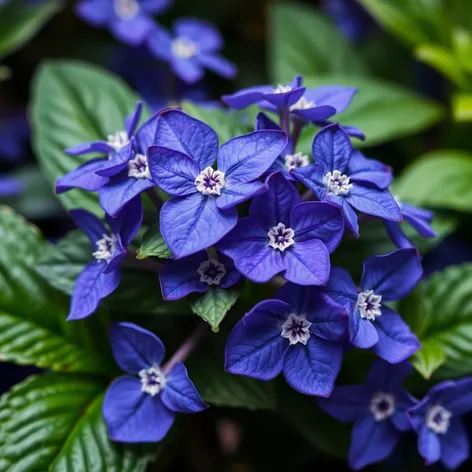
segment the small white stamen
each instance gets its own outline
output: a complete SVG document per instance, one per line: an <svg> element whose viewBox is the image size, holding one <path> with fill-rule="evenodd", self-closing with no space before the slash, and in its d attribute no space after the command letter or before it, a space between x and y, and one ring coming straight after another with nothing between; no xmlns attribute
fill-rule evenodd
<svg viewBox="0 0 472 472"><path fill-rule="evenodd" d="M149 394L153 397L163 389L165 385L166 379L164 374L156 364L148 369L144 369L139 372L139 376L141 379L142 386L141 388L142 392Z"/></svg>
<svg viewBox="0 0 472 472"><path fill-rule="evenodd" d="M307 100L303 95L296 103L291 106L290 107L290 111L298 110L302 110L314 108L316 104L314 100Z"/></svg>
<svg viewBox="0 0 472 472"><path fill-rule="evenodd" d="M286 226L283 223L279 222L278 225L273 227L269 229L268 233L269 240L268 245L273 248L281 251L282 253L286 249L291 246L295 243L294 238L295 234L293 229L284 227Z"/></svg>
<svg viewBox="0 0 472 472"><path fill-rule="evenodd" d="M114 0L114 8L116 15L120 18L124 20L128 20L133 18L139 13L140 7L137 0Z"/></svg>
<svg viewBox="0 0 472 472"><path fill-rule="evenodd" d="M306 166L309 165L309 157L301 152L298 152L294 154L289 154L285 156L285 166L288 171L292 170L293 169L301 168Z"/></svg>
<svg viewBox="0 0 472 472"><path fill-rule="evenodd" d="M324 176L323 181L327 188L329 193L336 195L347 195L349 191L353 186L353 185L350 181L349 177L343 174L338 170L334 170L333 173L329 172Z"/></svg>
<svg viewBox="0 0 472 472"><path fill-rule="evenodd" d="M400 198L398 196L394 195L392 195L399 208L403 207L402 206L402 203Z"/></svg>
<svg viewBox="0 0 472 472"><path fill-rule="evenodd" d="M452 413L440 405L435 405L427 410L425 421L427 427L437 434L445 434L448 430Z"/></svg>
<svg viewBox="0 0 472 472"><path fill-rule="evenodd" d="M96 241L97 249L92 255L98 260L104 260L107 262L111 259L116 250L117 244L117 237L113 234L108 235L103 233L101 240Z"/></svg>
<svg viewBox="0 0 472 472"><path fill-rule="evenodd" d="M292 87L288 85L284 85L278 84L277 87L274 88L273 91L274 94L278 94L290 92L292 89Z"/></svg>
<svg viewBox="0 0 472 472"><path fill-rule="evenodd" d="M183 37L179 37L172 41L171 48L173 55L179 58L184 59L188 59L193 57L197 55L198 51L198 45L193 41L187 38Z"/></svg>
<svg viewBox="0 0 472 472"><path fill-rule="evenodd" d="M374 294L373 290L368 290L363 292L359 293L358 298L356 304L356 308L359 310L361 318L369 320L374 321L377 316L381 316L381 306L382 296Z"/></svg>
<svg viewBox="0 0 472 472"><path fill-rule="evenodd" d="M310 337L310 332L309 330L312 324L302 315L290 314L287 319L282 325L282 329L281 336L288 339L291 345L298 344L296 343L300 342L305 345Z"/></svg>
<svg viewBox="0 0 472 472"><path fill-rule="evenodd" d="M223 188L225 184L224 173L220 171L216 170L209 166L200 173L195 180L195 184L198 190L204 195L220 195Z"/></svg>
<svg viewBox="0 0 472 472"><path fill-rule="evenodd" d="M381 392L377 392L372 396L370 404L370 410L374 417L376 421L382 421L392 416L395 411L395 398L392 394L388 393Z"/></svg>
<svg viewBox="0 0 472 472"><path fill-rule="evenodd" d="M146 156L142 154L137 154L133 159L128 162L128 176L133 177L137 179L147 179L151 180L151 175L149 170Z"/></svg>
<svg viewBox="0 0 472 472"><path fill-rule="evenodd" d="M200 276L200 281L208 284L209 285L219 285L222 278L226 275L227 271L222 263L214 259L209 259L201 263L197 271Z"/></svg>
<svg viewBox="0 0 472 472"><path fill-rule="evenodd" d="M117 152L119 151L130 142L127 133L124 131L119 131L113 134L109 134L107 137L107 144Z"/></svg>

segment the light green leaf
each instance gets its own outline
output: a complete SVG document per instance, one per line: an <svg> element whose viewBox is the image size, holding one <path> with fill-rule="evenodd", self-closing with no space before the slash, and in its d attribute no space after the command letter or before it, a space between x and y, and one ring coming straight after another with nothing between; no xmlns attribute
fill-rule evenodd
<svg viewBox="0 0 472 472"><path fill-rule="evenodd" d="M455 93L452 97L452 111L453 117L456 122L468 122L472 121L472 94L466 93Z"/></svg>
<svg viewBox="0 0 472 472"><path fill-rule="evenodd" d="M364 71L364 67L355 51L345 38L338 32L334 26L313 7L290 3L273 3L269 13L269 55L270 75L275 86L277 82L285 83L293 80L296 75L313 76L340 73L340 72L361 75Z"/></svg>
<svg viewBox="0 0 472 472"><path fill-rule="evenodd" d="M425 154L411 163L397 180L396 187L404 199L410 203L428 207L449 209L468 212L472 211L472 154L463 151L445 150L438 150Z"/></svg>
<svg viewBox="0 0 472 472"><path fill-rule="evenodd" d="M433 373L446 362L446 356L442 345L437 341L423 341L421 349L415 353L412 359L412 363L415 368L426 380L430 379Z"/></svg>
<svg viewBox="0 0 472 472"><path fill-rule="evenodd" d="M34 80L33 87L32 119L33 145L40 164L52 187L57 179L93 157L92 155L78 156L68 156L63 149L82 143L105 139L109 134L124 129L124 118L133 111L138 97L118 78L98 67L74 61L51 61L42 65ZM100 216L103 215L96 193L82 191L77 189L58 196L66 209L77 208L84 208Z"/></svg>
<svg viewBox="0 0 472 472"><path fill-rule="evenodd" d="M137 252L137 259L142 260L151 257L155 257L165 259L169 258L172 255L169 249L166 245L162 237L160 230L159 225L156 225L151 227L147 230L143 236L143 240Z"/></svg>
<svg viewBox="0 0 472 472"><path fill-rule="evenodd" d="M11 70L7 67L8 66L0 65L0 81L8 79L11 75Z"/></svg>
<svg viewBox="0 0 472 472"><path fill-rule="evenodd" d="M62 8L63 2L59 0L49 0L41 5L36 6L28 4L27 0L10 0L7 4L0 9L0 57L10 54L19 48L33 37L50 18Z"/></svg>

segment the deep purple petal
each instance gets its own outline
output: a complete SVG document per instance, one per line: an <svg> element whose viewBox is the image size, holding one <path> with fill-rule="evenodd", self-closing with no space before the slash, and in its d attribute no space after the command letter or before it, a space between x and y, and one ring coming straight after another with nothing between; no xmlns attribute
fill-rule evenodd
<svg viewBox="0 0 472 472"><path fill-rule="evenodd" d="M342 306L344 306L349 303L355 303L358 296L358 291L349 273L345 269L338 267L331 267L331 271L329 280L326 286L320 288L326 293L335 301Z"/></svg>
<svg viewBox="0 0 472 472"><path fill-rule="evenodd" d="M227 60L223 57L217 54L213 53L199 53L198 58L199 62L208 69L221 76L228 79L231 79L237 75L237 68L234 64Z"/></svg>
<svg viewBox="0 0 472 472"><path fill-rule="evenodd" d="M110 26L112 33L120 40L131 45L138 45L144 42L154 28L154 21L149 17L138 13L136 16L130 19L117 19L112 22Z"/></svg>
<svg viewBox="0 0 472 472"><path fill-rule="evenodd" d="M149 118L146 122L142 124L136 132L135 138L137 145L137 147L140 153L146 155L147 150L150 146L154 144L154 138L156 133L157 125L160 116L158 112Z"/></svg>
<svg viewBox="0 0 472 472"><path fill-rule="evenodd" d="M472 412L472 377L468 377L459 380L454 383L454 385L449 388L445 388L440 394L439 398L442 405L457 416Z"/></svg>
<svg viewBox="0 0 472 472"><path fill-rule="evenodd" d="M355 237L359 237L359 222L358 217L354 209L350 204L345 198L341 196L337 196L330 194L328 194L325 201L336 206L340 206L342 209L344 220L347 227L352 232Z"/></svg>
<svg viewBox="0 0 472 472"><path fill-rule="evenodd" d="M136 155L137 151L135 141L133 137L129 143L124 146L118 151L112 153L110 158L105 161L104 165L100 168L96 170L96 174L103 177L111 177L117 175L122 171L128 167L128 161L132 159Z"/></svg>
<svg viewBox="0 0 472 472"><path fill-rule="evenodd" d="M95 26L102 26L106 24L114 15L113 3L108 0L81 0L76 6L76 12L78 16L84 19L88 22Z"/></svg>
<svg viewBox="0 0 472 472"><path fill-rule="evenodd" d="M332 85L334 86L324 86L308 90L305 95L306 99L315 101L317 106L324 106L326 105L335 108L336 113L340 113L347 108L358 89L349 87L339 86Z"/></svg>
<svg viewBox="0 0 472 472"><path fill-rule="evenodd" d="M139 4L141 8L142 9L146 12L149 13L154 14L163 12L172 2L172 0L139 0Z"/></svg>
<svg viewBox="0 0 472 472"><path fill-rule="evenodd" d="M286 92L278 93L268 93L264 95L264 99L273 105L278 109L287 109L296 103L304 95L306 88L304 87L297 87L290 90Z"/></svg>
<svg viewBox="0 0 472 472"><path fill-rule="evenodd" d="M98 175L95 172L103 167L107 161L106 159L99 158L87 162L75 169L69 172L57 180L55 190L57 195L75 188L80 188L87 191L97 191L104 185L108 183L109 179Z"/></svg>
<svg viewBox="0 0 472 472"><path fill-rule="evenodd" d="M401 299L409 293L415 286L421 278L423 273L420 257L416 249L398 249L388 254L379 256L371 256L364 261L361 282L362 291L373 290L375 294L382 296L382 301L389 301Z"/></svg>
<svg viewBox="0 0 472 472"><path fill-rule="evenodd" d="M395 396L396 404L395 412L392 415L390 419L395 428L399 431L409 431L413 429L412 424L408 415L407 411L413 406L417 403L417 399L405 391L402 390L397 392Z"/></svg>
<svg viewBox="0 0 472 472"><path fill-rule="evenodd" d="M173 29L176 37L182 37L197 43L200 51L207 52L212 52L221 49L223 42L223 38L219 32L211 23L198 19L193 18L181 17L174 22Z"/></svg>
<svg viewBox="0 0 472 472"><path fill-rule="evenodd" d="M171 66L176 76L188 84L193 84L204 78L205 72L200 62L196 57L188 58L181 58L173 56L171 60Z"/></svg>
<svg viewBox="0 0 472 472"><path fill-rule="evenodd" d="M103 224L95 215L91 213L86 210L80 209L70 210L69 214L72 218L77 226L87 235L94 248L96 247L96 242L104 236L107 232Z"/></svg>
<svg viewBox="0 0 472 472"><path fill-rule="evenodd" d="M223 264L226 270L225 276L221 280L219 285L223 288L227 288L235 284L241 280L242 276L240 272L236 268L234 264L233 260L221 253L218 256L219 261Z"/></svg>
<svg viewBox="0 0 472 472"><path fill-rule="evenodd" d="M325 105L321 106L316 106L312 108L301 109L297 109L291 110L291 113L302 119L314 122L326 120L328 118L334 115L336 111L334 107Z"/></svg>
<svg viewBox="0 0 472 472"><path fill-rule="evenodd" d="M356 347L363 349L367 349L372 347L377 344L379 340L379 336L376 329L370 320L361 318L358 310L353 310L350 315L349 320L349 339L351 344Z"/></svg>
<svg viewBox="0 0 472 472"><path fill-rule="evenodd" d="M418 438L418 449L420 454L425 460L427 465L432 464L440 460L441 454L441 446L440 441L437 435L424 424L419 433Z"/></svg>
<svg viewBox="0 0 472 472"><path fill-rule="evenodd" d="M232 108L237 109L243 109L251 105L260 101L266 93L271 93L274 89L269 85L263 85L261 86L256 86L244 89L241 90L231 95L224 95L221 97L223 102Z"/></svg>
<svg viewBox="0 0 472 472"><path fill-rule="evenodd" d="M72 156L77 156L90 153L98 153L109 154L114 152L114 149L105 141L98 140L93 142L80 144L71 148L67 148L63 151Z"/></svg>
<svg viewBox="0 0 472 472"><path fill-rule="evenodd" d="M356 421L359 416L369 412L369 406L371 398L371 393L364 385L351 385L347 386L341 386L335 387L329 398L321 398L316 401L322 410L339 421L346 422Z"/></svg>
<svg viewBox="0 0 472 472"><path fill-rule="evenodd" d="M404 219L423 237L436 237L437 235L431 227L431 222L433 218L432 212L425 210L413 207L404 203L401 203L401 208ZM426 218L425 215L421 215L420 211L424 211L427 216ZM414 211L411 209L414 208Z"/></svg>
<svg viewBox="0 0 472 472"><path fill-rule="evenodd" d="M0 197L8 197L15 196L21 193L24 187L23 181L16 177L4 176L0 176Z"/></svg>
<svg viewBox="0 0 472 472"><path fill-rule="evenodd" d="M449 425L447 433L439 437L441 450L441 460L449 470L453 470L460 466L465 461L469 458L470 449L468 433L460 418L452 418Z"/></svg>
<svg viewBox="0 0 472 472"><path fill-rule="evenodd" d="M365 384L369 387L371 391L397 392L402 390L402 386L406 377L412 373L412 365L407 361L397 364L390 364L382 359L378 359L373 363L366 380Z"/></svg>
<svg viewBox="0 0 472 472"><path fill-rule="evenodd" d="M400 223L384 220L384 225L386 229L388 235L392 242L399 248L406 249L411 248L415 248L414 244L408 239L402 228Z"/></svg>
<svg viewBox="0 0 472 472"><path fill-rule="evenodd" d="M348 136L339 124L334 124L324 128L317 133L314 139L312 147L312 151L315 162L323 169L324 173L331 172L337 170L343 173L347 167L352 153L352 147L351 142Z"/></svg>
<svg viewBox="0 0 472 472"><path fill-rule="evenodd" d="M217 207L222 210L231 208L253 197L267 192L267 187L264 183L257 181L246 183L238 183L230 184L224 187L220 195L217 199Z"/></svg>
<svg viewBox="0 0 472 472"><path fill-rule="evenodd" d="M255 127L256 130L281 130L280 126L268 117L265 113L261 112L259 112L256 118L256 122Z"/></svg>
<svg viewBox="0 0 472 472"><path fill-rule="evenodd" d="M128 246L136 235L141 226L143 218L143 209L140 197L136 197L128 203L126 205L115 218L107 217L107 221L113 233L120 236L120 239L124 247Z"/></svg>
<svg viewBox="0 0 472 472"><path fill-rule="evenodd" d="M125 122L125 128L129 137L133 136L140 121L142 113L143 105L142 101L138 101L136 105L135 110L130 115L126 117Z"/></svg>
<svg viewBox="0 0 472 472"><path fill-rule="evenodd" d="M367 158L359 151L354 149L348 165L347 172L351 180L365 182L373 184L379 188L384 189L388 187L391 183L393 178L392 169L388 166L376 160Z"/></svg>
<svg viewBox="0 0 472 472"><path fill-rule="evenodd" d="M172 38L167 30L159 26L152 29L149 33L147 39L147 45L151 54L162 60L170 61L172 58Z"/></svg>

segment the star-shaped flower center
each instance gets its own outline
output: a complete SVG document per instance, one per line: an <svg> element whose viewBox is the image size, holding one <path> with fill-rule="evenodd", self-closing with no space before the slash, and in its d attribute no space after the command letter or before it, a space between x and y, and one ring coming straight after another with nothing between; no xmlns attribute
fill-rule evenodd
<svg viewBox="0 0 472 472"><path fill-rule="evenodd" d="M197 190L201 192L204 195L220 195L221 191L225 184L224 173L214 169L209 166L201 172L195 179L195 183Z"/></svg>
<svg viewBox="0 0 472 472"><path fill-rule="evenodd" d="M277 225L269 229L268 234L269 240L268 245L273 248L279 250L283 252L289 247L295 243L293 239L295 235L294 230L286 227L283 223L279 222Z"/></svg>
<svg viewBox="0 0 472 472"><path fill-rule="evenodd" d="M128 176L133 177L137 179L151 179L151 175L149 170L146 156L142 154L137 154L133 159L128 162Z"/></svg>
<svg viewBox="0 0 472 472"><path fill-rule="evenodd" d="M366 290L366 291L359 293L356 304L356 309L358 309L360 313L361 318L369 320L374 321L376 317L381 315L381 306L382 296L374 294L373 290Z"/></svg>
<svg viewBox="0 0 472 472"><path fill-rule="evenodd" d="M437 434L445 434L448 430L452 413L441 405L434 405L428 409L425 420L427 427Z"/></svg>
<svg viewBox="0 0 472 472"><path fill-rule="evenodd" d="M285 85L279 84L273 89L273 93L278 94L290 92L292 89L292 87L288 85Z"/></svg>
<svg viewBox="0 0 472 472"><path fill-rule="evenodd" d="M200 276L200 281L209 285L219 285L222 278L226 275L227 271L222 263L214 259L209 259L202 262L197 270L197 271Z"/></svg>
<svg viewBox="0 0 472 472"><path fill-rule="evenodd" d="M285 168L289 171L293 169L301 168L306 166L309 165L309 159L308 155L306 155L300 152L298 152L294 154L287 154L284 159L285 159Z"/></svg>
<svg viewBox="0 0 472 472"><path fill-rule="evenodd" d="M184 59L188 59L193 57L197 55L198 51L198 45L193 41L187 38L183 37L179 37L172 40L171 48L173 55L179 58Z"/></svg>
<svg viewBox="0 0 472 472"><path fill-rule="evenodd" d="M347 195L349 191L353 186L350 182L349 177L342 173L338 170L334 170L333 173L329 172L325 175L323 180L328 190L328 193L331 193L335 195Z"/></svg>
<svg viewBox="0 0 472 472"><path fill-rule="evenodd" d="M111 259L117 247L117 237L113 234L108 235L103 233L103 237L96 242L97 249L92 255L99 261L104 259L107 263Z"/></svg>
<svg viewBox="0 0 472 472"><path fill-rule="evenodd" d="M307 100L306 98L302 96L296 103L290 106L290 111L301 110L310 109L315 107L316 105L315 101L311 100Z"/></svg>
<svg viewBox="0 0 472 472"><path fill-rule="evenodd" d="M107 144L117 152L119 151L130 142L127 133L124 131L119 131L113 134L109 134L107 137Z"/></svg>
<svg viewBox="0 0 472 472"><path fill-rule="evenodd" d="M281 336L288 339L291 345L294 345L300 342L305 345L310 337L310 332L309 330L312 324L302 315L290 314L287 319L282 325Z"/></svg>
<svg viewBox="0 0 472 472"><path fill-rule="evenodd" d="M141 379L142 386L141 387L142 392L149 394L153 397L163 389L165 385L166 379L164 374L157 365L155 365L147 369L144 369L139 372L139 376Z"/></svg>
<svg viewBox="0 0 472 472"><path fill-rule="evenodd" d="M395 411L395 398L392 394L388 393L380 392L376 392L372 397L370 403L370 410L374 417L376 421L382 421L392 416Z"/></svg>
<svg viewBox="0 0 472 472"><path fill-rule="evenodd" d="M137 0L114 0L114 8L116 15L120 18L124 20L128 20L133 18L139 13L140 7Z"/></svg>

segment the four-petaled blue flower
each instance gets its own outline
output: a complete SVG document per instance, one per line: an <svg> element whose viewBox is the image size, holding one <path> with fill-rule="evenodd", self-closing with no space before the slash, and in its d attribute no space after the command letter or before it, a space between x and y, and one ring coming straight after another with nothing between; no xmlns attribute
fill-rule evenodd
<svg viewBox="0 0 472 472"><path fill-rule="evenodd" d="M371 162L364 158L358 163L352 160L363 157L360 153L353 153L351 142L346 132L337 124L333 124L319 131L314 139L312 149L315 163L305 167L291 170L292 175L308 187L321 201L325 201L342 208L346 219L346 224L357 237L359 233L358 219L354 210L388 220L398 222L402 220L402 214L394 198L385 187L385 183L389 181L389 173L378 169L376 161Z"/></svg>
<svg viewBox="0 0 472 472"><path fill-rule="evenodd" d="M448 469L453 470L460 466L469 456L469 444L467 431L460 417L465 414L472 411L472 377L454 381L445 381L431 388L422 401L408 410L412 425L418 434L418 451L425 460L427 465L441 461Z"/></svg>
<svg viewBox="0 0 472 472"><path fill-rule="evenodd" d="M352 431L350 448L348 458L351 469L358 470L368 465L384 460L391 454L398 442L402 433L411 429L411 425L406 411L413 406L417 401L402 388L404 378L411 373L411 365L407 362L391 365L384 361L378 360L373 364L364 385L337 386L328 399L318 398L318 405L327 413L339 421L346 422L355 422Z"/></svg>
<svg viewBox="0 0 472 472"><path fill-rule="evenodd" d="M160 221L162 236L176 259L190 255L214 245L236 225L238 216L235 206L253 196L267 190L266 186L257 180L270 166L287 144L287 135L279 131L259 131L231 139L218 149L218 137L210 126L178 110L168 110L161 113L158 123L155 141L156 146L151 146L148 150L149 167L153 180L164 191L174 196L165 202L160 213ZM211 167L217 156L218 170Z"/></svg>
<svg viewBox="0 0 472 472"><path fill-rule="evenodd" d="M232 231L217 244L218 249L233 259L238 270L249 279L256 282L266 282L282 271L287 280L302 285L319 285L327 283L330 272L330 262L329 255L340 243L344 230L344 221L339 209L326 203L318 202L302 202L297 190L279 171L269 177L267 183L269 188L268 192L254 198L250 206L249 217L240 219L234 230Z"/></svg>
<svg viewBox="0 0 472 472"><path fill-rule="evenodd" d="M333 267L327 287L321 287L331 298L343 306L349 305L350 309L349 326L349 339L352 345L363 349L372 348L377 355L392 364L402 362L419 349L420 345L416 335L412 333L409 327L394 310L384 304L386 302L398 300L407 295L414 287L420 279L423 273L419 255L415 249L399 249L387 255L369 257L364 262L360 292L356 287L351 277L347 271L338 267Z"/></svg>
<svg viewBox="0 0 472 472"><path fill-rule="evenodd" d="M241 278L241 274L235 269L233 261L222 254L218 255L217 259L209 256L204 250L195 254L180 260L169 259L164 268L160 270L159 275L162 293L164 300L178 300L193 292L197 292L204 293L212 286L227 288L238 282Z"/></svg>
<svg viewBox="0 0 472 472"><path fill-rule="evenodd" d="M221 56L218 52L222 47L223 40L220 34L214 26L204 21L192 18L181 18L174 23L172 35L162 28L158 27L153 30L148 39L148 45L150 50L156 57L169 62L175 74L181 79L188 83L194 83L203 78L206 68L226 78L233 78L237 73L236 67Z"/></svg>
<svg viewBox="0 0 472 472"><path fill-rule="evenodd" d="M152 333L134 324L122 322L111 325L109 334L114 357L119 367L130 375L120 377L111 384L105 396L102 411L111 439L119 442L134 443L159 442L166 436L174 421L176 413L196 413L207 408L189 377L185 366L181 363L162 367L162 362L165 355L165 348L160 339Z"/></svg>
<svg viewBox="0 0 472 472"><path fill-rule="evenodd" d="M140 228L143 216L143 212L140 198L130 201L117 218L106 217L111 232L106 229L101 221L92 214L84 210L71 210L70 214L80 229L86 233L94 248L93 253L94 260L85 267L76 280L72 294L71 305L68 320L75 320L87 317L96 311L102 299L111 294L119 285L121 277L120 263L127 254L126 249Z"/></svg>
<svg viewBox="0 0 472 472"><path fill-rule="evenodd" d="M344 309L336 304L314 287L302 287L287 282L277 293L274 299L260 302L236 324L228 338L225 350L225 369L230 373L247 376L262 380L271 380L283 371L286 380L293 389L308 395L328 397L331 393L342 364L343 349L341 340L346 336L347 326L347 315Z"/></svg>
<svg viewBox="0 0 472 472"><path fill-rule="evenodd" d="M126 43L134 45L140 44L144 41L155 26L151 15L163 12L170 3L171 0L82 0L77 3L76 10L77 14L89 23L97 27L102 27L107 26L116 38Z"/></svg>

